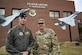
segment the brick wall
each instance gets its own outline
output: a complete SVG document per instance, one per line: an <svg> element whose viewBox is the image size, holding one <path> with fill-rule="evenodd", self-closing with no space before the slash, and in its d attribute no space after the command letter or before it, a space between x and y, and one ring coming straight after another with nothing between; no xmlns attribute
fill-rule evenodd
<svg viewBox="0 0 82 55"><path fill-rule="evenodd" d="M28 8L27 3L27 2L34 3L41 3L48 4L47 8L31 8L35 10L36 10L36 16L32 17L28 14L28 11L27 14L28 17L27 22L27 26L32 30L33 34L33 37L35 33L38 29L37 23L37 19L42 18L44 18L46 21L46 27L52 28L56 33L58 37L59 41L69 41L70 39L69 27L67 24L67 29L65 31L63 30L58 26L54 26L54 24L57 20L57 18L50 18L49 15L49 10L55 10L60 11L60 17L63 17L63 11L70 11L74 12L75 8L74 10L74 3L72 2L68 2L65 0L44 0L46 1L42 0L19 0L21 1L15 0L10 0L4 1L6 0L0 0L0 8L5 8L6 12L6 15L4 16L8 16L12 14L11 11L12 13L12 8L20 8L18 9L23 8ZM8 29L9 31L10 25L6 26L8 27L1 27L0 25L0 45L4 45L5 43L6 36ZM77 25L75 27L71 27L71 32L73 40L77 40L79 36L78 32L78 28ZM13 22L13 26L17 24L18 22L18 21L16 18ZM82 18L81 15L78 17Z"/></svg>

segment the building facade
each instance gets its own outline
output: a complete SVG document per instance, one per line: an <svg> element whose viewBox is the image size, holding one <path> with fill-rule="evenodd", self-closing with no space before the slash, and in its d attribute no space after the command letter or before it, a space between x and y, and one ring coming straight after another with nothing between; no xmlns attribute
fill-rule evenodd
<svg viewBox="0 0 82 55"><path fill-rule="evenodd" d="M70 15L75 12L74 2L70 1L71 2L64 0L44 0L46 1L42 0L19 0L21 1L15 0L6 0L8 1L4 0L0 0L0 15L8 16L13 14L17 12L21 9L25 8L29 8L32 10L28 12L27 13L27 18L28 16L27 21L27 26L32 30L33 34L34 37L35 32L38 30L37 21L39 18L44 18L46 22L46 26L49 28L52 28L56 33L58 37L58 40L61 41L73 41L71 40L75 41L79 39L79 33L78 26L78 22L81 22L82 20L81 21L82 16L81 18L81 13L77 16L75 22L76 22L76 26L72 27L68 25L66 25L66 30L62 30L60 26L55 26L54 23L56 23L58 18L66 17ZM12 23L5 27L0 26L0 45L5 45L5 43L6 35L9 29L14 26L18 23L18 21L16 18Z"/></svg>

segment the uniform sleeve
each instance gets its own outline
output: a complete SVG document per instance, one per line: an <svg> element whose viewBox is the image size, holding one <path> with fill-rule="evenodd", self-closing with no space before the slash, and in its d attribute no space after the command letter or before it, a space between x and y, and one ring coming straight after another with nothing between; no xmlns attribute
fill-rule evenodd
<svg viewBox="0 0 82 55"><path fill-rule="evenodd" d="M14 49L13 42L13 32L11 30L7 33L6 42L6 48L7 52L11 53L9 54L15 54L13 53L17 54L21 54L19 52L15 47Z"/></svg>
<svg viewBox="0 0 82 55"><path fill-rule="evenodd" d="M29 45L27 49L28 52L30 52L34 44L34 40L31 30L30 32L30 39L29 37L30 41L29 39Z"/></svg>
<svg viewBox="0 0 82 55"><path fill-rule="evenodd" d="M38 54L37 51L38 53L37 49L38 47L36 37L36 33L34 39L35 40L33 48L33 55L38 55Z"/></svg>
<svg viewBox="0 0 82 55"><path fill-rule="evenodd" d="M60 46L59 46L57 37L54 31L52 31L52 53L55 55L59 54L57 55L59 55L60 51Z"/></svg>

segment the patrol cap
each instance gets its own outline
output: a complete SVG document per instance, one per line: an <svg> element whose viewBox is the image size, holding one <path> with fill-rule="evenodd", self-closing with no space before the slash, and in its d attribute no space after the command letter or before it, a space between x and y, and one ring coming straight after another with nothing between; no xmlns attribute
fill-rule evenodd
<svg viewBox="0 0 82 55"><path fill-rule="evenodd" d="M24 13L20 13L19 17L27 17L26 12L22 12Z"/></svg>
<svg viewBox="0 0 82 55"><path fill-rule="evenodd" d="M38 24L44 24L45 22L45 20L41 18L39 19L38 20Z"/></svg>

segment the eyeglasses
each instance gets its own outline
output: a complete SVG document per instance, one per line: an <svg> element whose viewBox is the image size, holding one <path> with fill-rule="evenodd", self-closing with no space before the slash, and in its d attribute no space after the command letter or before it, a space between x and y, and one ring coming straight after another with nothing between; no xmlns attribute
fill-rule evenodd
<svg viewBox="0 0 82 55"><path fill-rule="evenodd" d="M40 24L45 24L43 23L37 23Z"/></svg>
<svg viewBox="0 0 82 55"><path fill-rule="evenodd" d="M26 17L21 17L21 19L26 19Z"/></svg>

